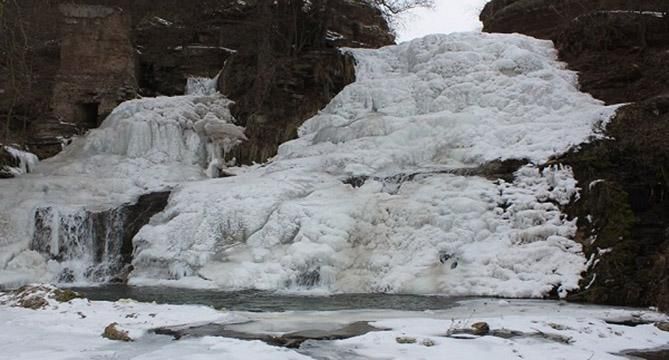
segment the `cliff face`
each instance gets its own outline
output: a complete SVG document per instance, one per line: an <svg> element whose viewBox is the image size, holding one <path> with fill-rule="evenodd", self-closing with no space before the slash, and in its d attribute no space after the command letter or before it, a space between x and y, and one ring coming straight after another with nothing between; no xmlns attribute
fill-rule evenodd
<svg viewBox="0 0 669 360"><path fill-rule="evenodd" d="M578 240L583 243L587 256L592 256L593 264L585 275L580 292L572 295L572 299L600 303L643 306L656 305L665 310L669 308L669 198L666 194L669 189L669 149L666 144L669 137L669 72L666 65L669 60L669 4L665 1L633 1L613 0L583 1L571 0L556 2L545 0L494 0L487 4L481 15L485 32L518 32L537 37L553 40L561 58L572 69L578 71L581 89L608 103L632 103L621 108L606 129L608 138L588 144L565 155L555 161L571 165L582 189L580 199L573 202L566 210L571 216L578 217Z"/></svg>
<svg viewBox="0 0 669 360"><path fill-rule="evenodd" d="M3 51L0 89L4 96L0 103L0 116L3 126L2 142L24 145L41 157L51 156L60 151L63 140L97 126L116 105L135 96L183 95L188 76L215 77L229 59L235 68L225 73L246 72L219 79L222 90L238 103L236 115L241 122L249 126L250 140L236 155L241 162L262 161L274 155L278 144L295 136L295 128L325 104L344 86L354 80L352 59L341 55L335 47L378 47L393 43L394 39L384 19L377 10L356 1L334 0L313 2L312 8L305 8L302 0L293 0L277 3L267 2L267 18L257 17L265 2L225 0L163 1L135 0L28 0L17 2L19 7L5 11L5 17L13 16L18 21L2 21L6 28L17 34L24 31L28 51L21 57L27 65L18 78L7 60L12 58L10 42L0 44ZM252 96L247 89L255 89Z"/></svg>

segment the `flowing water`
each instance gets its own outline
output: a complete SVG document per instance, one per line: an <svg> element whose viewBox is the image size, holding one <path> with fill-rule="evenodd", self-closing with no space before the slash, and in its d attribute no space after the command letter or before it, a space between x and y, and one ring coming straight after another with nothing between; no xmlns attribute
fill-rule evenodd
<svg viewBox="0 0 669 360"><path fill-rule="evenodd" d="M302 295L253 290L237 291L203 290L160 287L136 287L124 285L104 285L95 287L72 288L91 300L99 300L114 301L125 298L129 298L142 302L150 302L176 304L200 304L226 310L267 312L276 311L332 311L354 309L387 309L411 311L439 310L449 308L465 298L438 296L425 296L394 294L340 294L325 296Z"/></svg>

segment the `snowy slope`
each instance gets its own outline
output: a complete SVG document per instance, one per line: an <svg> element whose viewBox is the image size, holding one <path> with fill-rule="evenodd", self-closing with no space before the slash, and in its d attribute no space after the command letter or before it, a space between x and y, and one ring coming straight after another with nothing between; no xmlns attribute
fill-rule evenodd
<svg viewBox="0 0 669 360"><path fill-rule="evenodd" d="M311 290L334 292L396 292L515 296L543 296L556 287L562 295L576 286L585 262L580 246L572 240L576 224L567 220L556 204L566 204L578 190L569 168L548 168L541 173L533 164L519 170L513 183L447 173L456 169L476 167L494 159L527 159L537 164L593 137L595 129L604 125L616 108L607 107L577 89L576 75L558 62L551 43L519 35L466 33L432 36L377 50L350 50L358 61L356 82L346 87L320 114L307 121L299 131L300 138L282 145L276 158L268 164L240 172L239 176L184 184L171 198L167 209L136 235L131 283L244 288ZM352 187L346 179L366 177L367 181L361 187Z"/></svg>

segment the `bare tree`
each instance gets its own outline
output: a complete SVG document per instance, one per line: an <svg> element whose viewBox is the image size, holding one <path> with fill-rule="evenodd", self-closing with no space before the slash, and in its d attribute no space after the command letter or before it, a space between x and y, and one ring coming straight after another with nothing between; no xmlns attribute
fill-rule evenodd
<svg viewBox="0 0 669 360"><path fill-rule="evenodd" d="M409 10L416 8L433 8L435 5L435 0L364 0L380 9L386 16L394 16Z"/></svg>
<svg viewBox="0 0 669 360"><path fill-rule="evenodd" d="M4 139L6 143L10 135L11 124L16 115L16 108L23 99L30 93L33 80L33 67L29 41L28 26L19 6L17 0L0 0L0 47L0 75L4 75L5 81L3 88L6 109L4 129ZM24 119L23 129L24 133L27 125Z"/></svg>

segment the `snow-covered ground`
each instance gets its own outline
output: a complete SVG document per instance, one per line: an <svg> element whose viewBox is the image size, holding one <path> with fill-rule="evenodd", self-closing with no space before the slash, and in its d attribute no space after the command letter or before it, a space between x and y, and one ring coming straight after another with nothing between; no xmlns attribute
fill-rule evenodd
<svg viewBox="0 0 669 360"><path fill-rule="evenodd" d="M205 169L217 163L207 142L207 121L232 123L227 100L217 94L135 100L120 105L101 127L66 149L61 155L38 166L36 174L3 184L0 216L0 282L33 280L52 281L61 267L49 265L43 255L29 250L36 207L49 205L56 208L109 207L135 199L139 194L175 186L167 207L135 236L131 284L164 284L199 287L310 290L325 292L381 292L540 297L555 289L562 295L575 288L586 263L579 244L572 240L576 226L558 208L577 195L577 185L569 168L549 167L540 172L538 164L597 135L615 110L578 90L576 76L557 60L553 43L515 34L462 33L432 36L376 50L349 50L357 59L356 82L346 87L324 110L301 126L298 139L281 145L278 155L266 165L229 170L238 176L208 180ZM458 174L495 160L526 159L531 163L517 171L512 182ZM208 92L212 84L194 80L190 88ZM57 246L63 232L54 231Z"/></svg>
<svg viewBox="0 0 669 360"><path fill-rule="evenodd" d="M193 305L161 305L123 300L115 302L90 301L83 299L76 299L66 303L51 302L45 309L34 310L0 305L0 358L22 360L55 359L143 359L379 359L585 359L623 359L618 354L625 350L658 348L669 344L669 332L661 331L651 323L635 326L613 325L604 320L668 321L668 316L649 311L586 306L545 301L479 299L461 302L449 309L414 312L379 310L359 310L328 312L301 312L263 313L231 312ZM369 321L374 327L388 329L343 340L305 342L298 350L271 346L259 341L245 341L215 336L185 337L177 341L168 336L156 335L147 331L155 327L207 323L229 324L231 329L247 333L278 335L299 330L329 330L360 321ZM446 337L447 333L467 328L474 322L487 321L493 334L517 334L506 339L495 335L479 336ZM118 323L118 328L127 331L134 342L111 341L101 336L105 327L114 322ZM401 337L416 343L400 344L396 339Z"/></svg>

